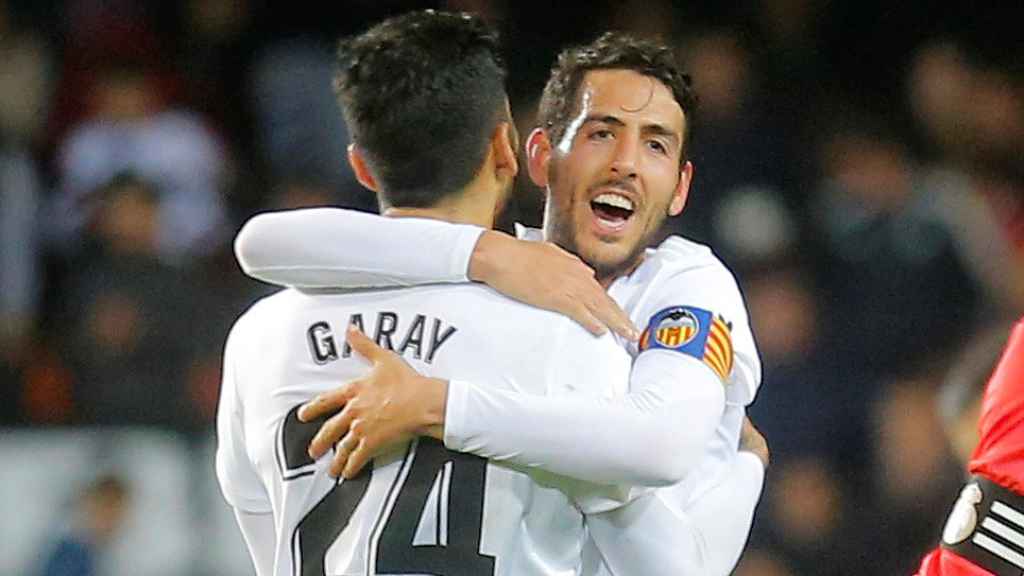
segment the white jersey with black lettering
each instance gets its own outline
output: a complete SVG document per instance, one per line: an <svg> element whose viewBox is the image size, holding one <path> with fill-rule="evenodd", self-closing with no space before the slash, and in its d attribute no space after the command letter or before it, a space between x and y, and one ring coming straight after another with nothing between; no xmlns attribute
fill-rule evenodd
<svg viewBox="0 0 1024 576"><path fill-rule="evenodd" d="M565 383L586 379L596 392L627 380L631 361L611 337L595 338L563 317L512 302L484 287L466 284L316 295L289 289L259 301L237 321L228 339L218 419L217 474L227 501L241 513L272 514L276 546L272 573L277 576L349 576L373 574L441 574L449 576L576 574L579 570L584 531L582 515L566 493L573 493L573 482L523 466L515 468L445 449L441 443L425 438L392 448L352 481L333 480L327 473L331 453L314 462L305 451L321 422L301 423L296 416L299 405L366 372L369 364L345 346L345 326L355 323L380 344L401 354L417 371L433 377L468 379L505 390L540 395L566 395Z"/></svg>
<svg viewBox="0 0 1024 576"><path fill-rule="evenodd" d="M622 486L627 491L575 499L585 513L592 540L586 550L583 576L686 574L724 575L730 573L744 546L763 483L763 467L755 455L736 452L746 405L752 403L761 381L761 367L741 293L731 273L708 247L674 236L646 254L643 263L628 276L617 279L608 291L646 334L640 345L621 343L636 360L628 384L620 383L619 396L604 404L587 398L542 398L544 402L461 383L450 386L444 443L448 448L491 458L528 457L557 474ZM385 286L466 281L469 263L482 228L417 218L387 218L341 209L319 208L261 214L248 221L234 242L238 260L247 274L270 283L302 287ZM522 238L540 240L540 231L518 228ZM588 392L586 379L576 379L580 392Z"/></svg>

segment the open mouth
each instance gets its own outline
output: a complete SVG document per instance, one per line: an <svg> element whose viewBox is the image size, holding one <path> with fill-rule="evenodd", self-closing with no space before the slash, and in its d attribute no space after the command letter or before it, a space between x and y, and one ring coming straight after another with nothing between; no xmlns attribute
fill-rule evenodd
<svg viewBox="0 0 1024 576"><path fill-rule="evenodd" d="M591 200L590 204L592 211L602 226L613 231L620 229L624 226L634 213L635 209L633 201L621 195L610 193L603 193Z"/></svg>

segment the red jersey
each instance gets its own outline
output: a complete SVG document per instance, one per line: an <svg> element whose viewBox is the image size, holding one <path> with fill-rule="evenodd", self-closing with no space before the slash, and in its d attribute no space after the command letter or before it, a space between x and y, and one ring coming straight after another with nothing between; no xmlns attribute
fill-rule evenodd
<svg viewBox="0 0 1024 576"><path fill-rule="evenodd" d="M933 551L923 561L916 576L989 576L1005 574L1021 574L1024 567L1024 511L1020 505L1024 496L1024 426L1019 426L1024 419L1024 318L1016 324L1002 356L986 388L979 423L980 439L967 468L979 480L968 484L954 508L943 534L944 547ZM962 553L950 549L962 550L965 546L970 550ZM963 555L969 555L977 561L968 560ZM987 487L982 496L982 485ZM980 563L992 569L981 568Z"/></svg>

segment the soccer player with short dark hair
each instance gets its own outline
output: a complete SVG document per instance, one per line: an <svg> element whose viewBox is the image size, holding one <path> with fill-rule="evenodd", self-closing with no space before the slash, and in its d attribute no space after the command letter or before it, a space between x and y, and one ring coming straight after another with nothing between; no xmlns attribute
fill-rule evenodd
<svg viewBox="0 0 1024 576"><path fill-rule="evenodd" d="M542 104L542 124L525 139L529 177L548 192L544 236L577 254L629 313L631 322L646 328L633 342L619 342L633 359L631 375L606 399L589 398L590 383L582 371L566 383L562 393L544 396L495 389L457 372L448 379L420 375L403 363L410 355L386 340L354 336L353 347L374 357L375 371L320 397L301 411L300 418L330 417L310 446L315 457L335 449L333 471L350 477L390 439L422 430L428 412L440 415L445 447L502 462L522 459L550 472L618 486L626 505L617 509L609 499L584 510L592 545L584 556L583 574L728 574L742 550L763 479L763 461L749 452L737 452L746 409L760 384L760 365L742 298L732 275L707 247L676 237L647 250L665 218L683 210L694 168L686 156L693 97L687 81L665 46L620 34L607 34L588 44L568 49L558 60ZM528 302L572 313L589 326L602 302L576 278L582 272L573 259L539 242L520 242L498 233L443 223L389 219L339 210L323 209L261 215L248 222L235 243L241 264L249 274L281 284L310 287L398 285L478 279ZM519 335L558 350L541 329ZM658 477L636 474L660 462ZM523 231L527 239L540 240L541 231Z"/></svg>

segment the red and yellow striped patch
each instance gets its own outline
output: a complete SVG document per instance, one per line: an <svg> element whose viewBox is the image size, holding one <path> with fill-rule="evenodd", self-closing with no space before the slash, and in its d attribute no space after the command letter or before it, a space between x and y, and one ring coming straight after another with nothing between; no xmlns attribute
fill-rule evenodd
<svg viewBox="0 0 1024 576"><path fill-rule="evenodd" d="M727 381L731 372L734 360L730 329L726 323L719 315L712 320L705 346L703 360L723 381Z"/></svg>
<svg viewBox="0 0 1024 576"><path fill-rule="evenodd" d="M714 314L708 310L691 306L680 305L664 308L652 316L640 339L638 351L653 350L659 349L673 351L690 356L706 364L726 384L732 371L734 359L733 346L731 338L731 325L723 318Z"/></svg>

